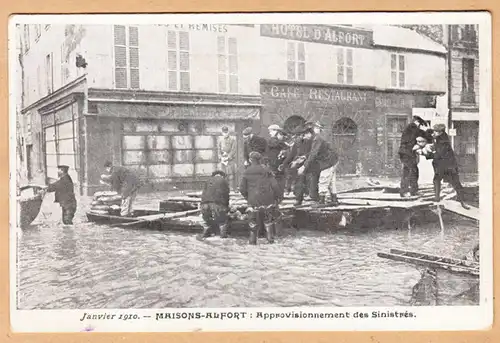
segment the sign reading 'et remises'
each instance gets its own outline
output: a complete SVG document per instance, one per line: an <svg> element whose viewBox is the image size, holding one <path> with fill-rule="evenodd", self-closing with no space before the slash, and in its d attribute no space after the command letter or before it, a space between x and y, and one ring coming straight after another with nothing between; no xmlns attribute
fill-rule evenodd
<svg viewBox="0 0 500 343"><path fill-rule="evenodd" d="M288 39L327 44L347 46L369 48L373 45L373 36L372 32L354 28L320 25L311 25L307 24L303 25L291 24L263 24L261 27L261 35L263 36Z"/></svg>

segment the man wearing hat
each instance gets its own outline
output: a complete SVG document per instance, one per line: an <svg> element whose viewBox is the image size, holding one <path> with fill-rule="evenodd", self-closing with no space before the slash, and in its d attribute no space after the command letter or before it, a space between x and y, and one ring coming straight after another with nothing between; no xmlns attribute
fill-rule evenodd
<svg viewBox="0 0 500 343"><path fill-rule="evenodd" d="M278 202L281 196L281 191L275 178L272 172L262 164L262 155L254 151L249 154L251 165L244 171L239 188L242 195L246 200L249 206L247 210L249 220L250 234L249 243L253 245L257 244L257 236L260 230L265 230L268 243L274 243L275 223L279 216Z"/></svg>
<svg viewBox="0 0 500 343"><path fill-rule="evenodd" d="M425 131L427 128L425 121L419 116L414 116L412 122L404 130L401 137L400 147L398 152L403 168L400 187L400 193L401 197L405 197L417 195L418 189L418 177L419 179L418 160L415 150L413 149L417 142L417 137L429 137L429 134Z"/></svg>
<svg viewBox="0 0 500 343"><path fill-rule="evenodd" d="M283 167L280 168L286 156L286 151L288 150L288 146L285 142L284 137L284 133L280 126L273 124L268 127L270 139L267 142L267 158L268 164L271 170L274 174L283 195L285 187L285 171Z"/></svg>
<svg viewBox="0 0 500 343"><path fill-rule="evenodd" d="M141 186L141 182L139 178L135 173L128 169L123 167L115 166L109 161L104 164L107 173L111 175L110 179L112 187L112 189L118 193L122 196L121 209L120 215L126 217L131 216L132 208L133 203L137 195L138 190Z"/></svg>
<svg viewBox="0 0 500 343"><path fill-rule="evenodd" d="M432 127L434 131L432 134L434 141L433 165L434 169L434 176L433 180L435 193L435 201L440 202L441 180L450 183L457 193L457 199L465 209L469 209L469 207L465 202L463 188L460 181L457 161L451 145L449 137L445 131L446 127L444 124L437 124Z"/></svg>
<svg viewBox="0 0 500 343"><path fill-rule="evenodd" d="M254 134L251 127L248 127L243 130L244 148L244 159L245 159L244 163L245 167L249 166L250 164L249 158L249 154L253 151L259 152L261 155L265 155L267 148L267 142L265 139Z"/></svg>
<svg viewBox="0 0 500 343"><path fill-rule="evenodd" d="M338 164L338 155L327 141L320 137L322 126L320 123L314 123L307 130L307 135L312 141L311 150L306 159L303 166L298 170L299 175L306 174L306 180L309 180L309 194L312 201L319 202L320 198L319 194L321 185L321 193L325 192L329 197L332 204L337 205L338 203L336 188L336 168ZM302 198L300 192L296 202L300 202Z"/></svg>
<svg viewBox="0 0 500 343"><path fill-rule="evenodd" d="M50 184L46 190L46 192L55 192L55 202L61 206L62 212L62 218L63 224L67 225L71 225L74 223L72 221L76 212L77 204L74 192L74 185L72 180L68 173L69 167L65 165L57 165L58 171L58 175L59 179L54 183Z"/></svg>
<svg viewBox="0 0 500 343"><path fill-rule="evenodd" d="M229 135L229 130L227 126L222 126L222 136L219 142L218 147L219 156L220 164L220 170L224 172L227 176L229 183L233 189L233 190L237 190L236 169L236 158L237 146L236 139Z"/></svg>

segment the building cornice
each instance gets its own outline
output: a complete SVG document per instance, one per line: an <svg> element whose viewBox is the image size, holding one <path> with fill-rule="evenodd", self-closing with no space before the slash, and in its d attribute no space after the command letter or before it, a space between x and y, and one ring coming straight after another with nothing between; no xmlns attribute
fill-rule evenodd
<svg viewBox="0 0 500 343"><path fill-rule="evenodd" d="M44 104L56 101L76 92L71 92L74 88L80 85L86 81L87 74L84 74L60 88L56 90L48 95L38 100L37 101L21 110L22 115L23 114L33 109L44 105Z"/></svg>
<svg viewBox="0 0 500 343"><path fill-rule="evenodd" d="M384 50L403 53L414 53L430 55L446 58L447 54L447 52L443 52L428 50L414 48L398 47L386 45L376 44L374 44L373 47L374 50Z"/></svg>
<svg viewBox="0 0 500 343"><path fill-rule="evenodd" d="M89 102L116 102L172 104L194 105L201 106L205 105L234 106L260 106L261 102L261 95L231 94L210 93L192 92L179 92L155 91L120 89L88 88L88 98Z"/></svg>

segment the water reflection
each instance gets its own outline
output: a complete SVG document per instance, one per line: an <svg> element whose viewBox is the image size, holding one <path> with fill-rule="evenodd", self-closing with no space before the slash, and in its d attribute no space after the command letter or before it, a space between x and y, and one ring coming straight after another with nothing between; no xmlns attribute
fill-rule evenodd
<svg viewBox="0 0 500 343"><path fill-rule="evenodd" d="M225 240L215 237L203 242L196 240L194 234L179 234L111 228L86 222L84 205L77 213L74 227L61 226L57 215L51 216L41 224L39 220L19 238L19 305L21 309L134 308L197 307L332 306L381 306L408 305L412 294L412 289L420 277L420 270L410 265L378 258L375 253L393 248L424 251L441 255L460 257L473 247L478 238L478 229L469 222L448 222L443 240L438 225L429 225L406 230L380 230L346 231L329 234L312 231L287 229L276 245L268 245L262 239L257 246L249 246L245 238L232 238Z"/></svg>

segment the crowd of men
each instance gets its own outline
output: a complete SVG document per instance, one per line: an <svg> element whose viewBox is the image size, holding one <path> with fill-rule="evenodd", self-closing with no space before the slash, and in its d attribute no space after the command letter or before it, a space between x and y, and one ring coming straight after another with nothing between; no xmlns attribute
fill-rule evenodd
<svg viewBox="0 0 500 343"><path fill-rule="evenodd" d="M201 238L209 237L213 232L220 232L222 238L227 236L227 213L229 209L229 196L230 188L241 193L248 203L247 211L250 230L250 244L256 244L258 232L265 232L268 243L273 243L276 230L276 222L280 216L279 205L284 198L285 192L293 190L295 197L295 205L300 206L307 195L312 203L328 202L333 206L338 205L336 186L336 168L338 164L338 156L333 147L320 135L324 126L319 123L308 122L291 133L274 124L268 127L269 135L268 139L255 135L251 127L243 130L244 146L243 162L244 170L240 182L237 181L236 172L239 168L236 162L236 139L230 136L227 126L222 128L222 138L219 144L220 170L215 171L207 182L202 193L201 207L205 225Z"/></svg>
<svg viewBox="0 0 500 343"><path fill-rule="evenodd" d="M323 125L318 122L308 122L291 132L287 132L277 125L268 126L269 134L268 139L255 135L251 127L243 130L244 146L243 175L237 181L237 171L241 166L237 165L237 144L235 138L230 135L227 127L222 127L222 136L218 146L220 165L220 169L214 172L204 185L200 207L205 226L200 238L204 238L219 232L221 237L227 237L230 190L239 191L249 204L247 212L250 230L250 244L256 244L258 232L265 232L268 243L273 243L276 230L276 223L280 216L279 205L285 197L285 193L293 190L296 206L300 206L307 196L312 203L327 203L333 207L339 204L336 188L336 171L339 161L337 152L322 136ZM402 133L399 155L403 166L400 190L401 197L416 196L418 192L418 182L419 174L418 161L421 154L432 161L434 176L435 201L440 202L441 180L449 182L457 192L457 198L465 209L470 208L465 204L463 189L458 174L458 165L445 126L439 123L430 129L422 118L415 116ZM100 180L122 196L121 216L132 216L132 204L142 183L138 176L131 170L106 162L104 166L106 173ZM59 178L55 183L49 185L46 191L55 193L55 201L61 205L63 224L71 225L77 207L73 183L68 173L68 166L58 166Z"/></svg>

